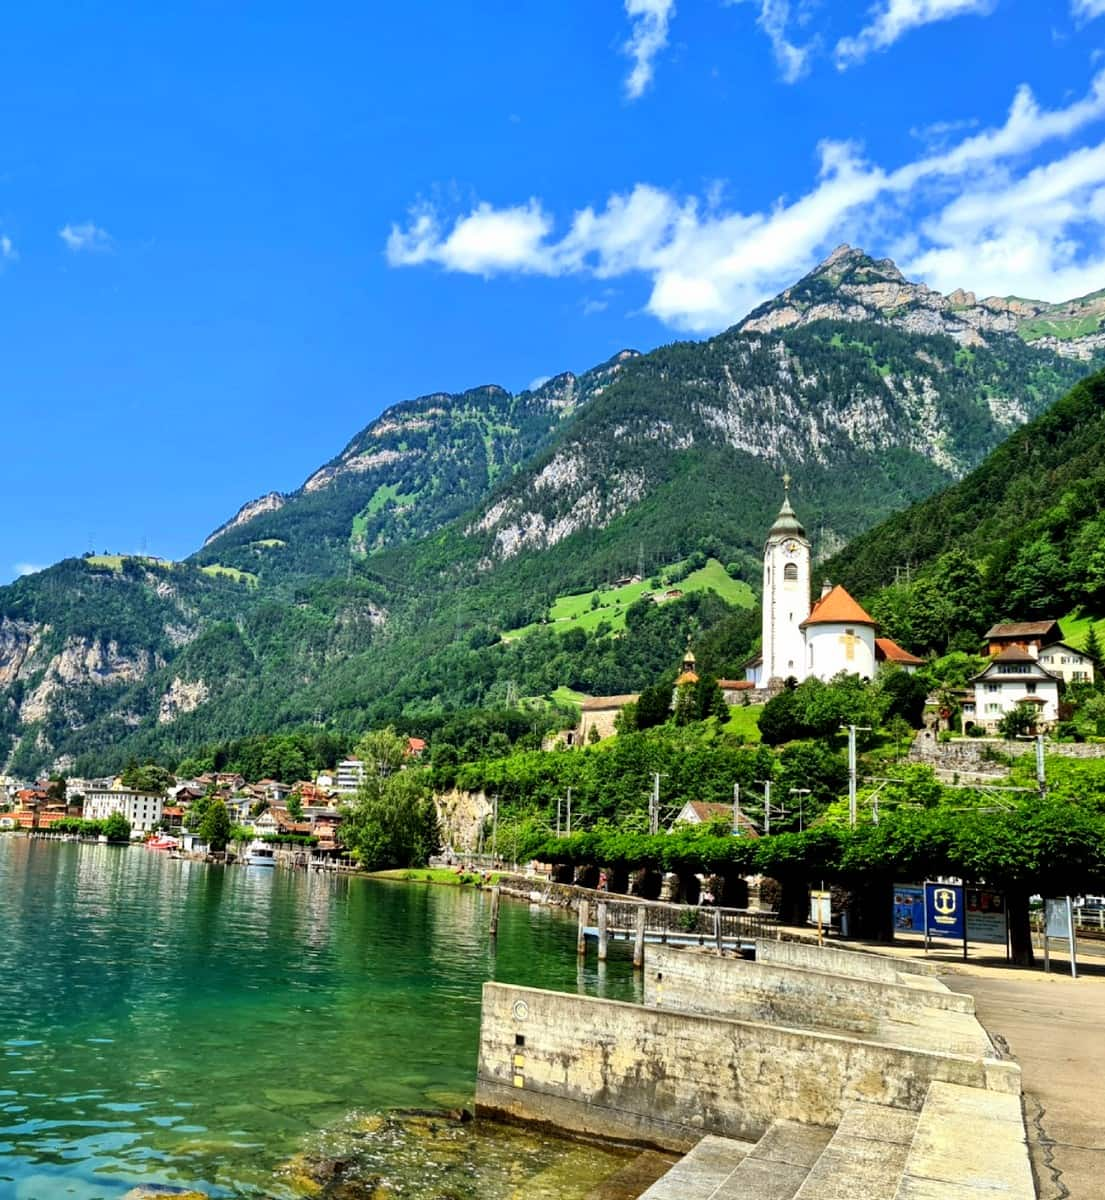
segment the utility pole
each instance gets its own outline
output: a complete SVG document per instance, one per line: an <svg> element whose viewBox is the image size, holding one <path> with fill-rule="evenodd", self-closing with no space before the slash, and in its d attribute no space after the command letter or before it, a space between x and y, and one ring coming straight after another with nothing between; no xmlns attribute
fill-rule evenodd
<svg viewBox="0 0 1105 1200"><path fill-rule="evenodd" d="M800 821L800 832L802 832L804 827L804 815L803 796L811 794L811 789L807 788L790 788L789 792L792 797L797 794L799 797Z"/></svg>
<svg viewBox="0 0 1105 1200"><path fill-rule="evenodd" d="M761 784L764 788L764 832L765 836L770 835L771 803L771 794L772 780L758 780L757 783Z"/></svg>
<svg viewBox="0 0 1105 1200"><path fill-rule="evenodd" d="M740 786L739 782L735 782L733 786L733 831L735 835L740 835L742 827L742 816L740 806Z"/></svg>
<svg viewBox="0 0 1105 1200"><path fill-rule="evenodd" d="M649 812L649 832L654 835L658 833L659 819L659 807L660 783L661 773L654 773L653 789L650 795Z"/></svg>
<svg viewBox="0 0 1105 1200"><path fill-rule="evenodd" d="M492 842L492 855L493 861L497 861L497 835L498 813L498 806L499 798L496 793L493 797L493 819Z"/></svg>
<svg viewBox="0 0 1105 1200"><path fill-rule="evenodd" d="M1041 801L1046 800L1047 793L1046 780L1044 746L1044 734L1039 732L1036 736L1036 772L1039 791Z"/></svg>
<svg viewBox="0 0 1105 1200"><path fill-rule="evenodd" d="M855 827L857 820L857 759L856 734L858 730L870 731L870 727L860 727L855 725L839 726L842 730L846 729L848 733L849 805L849 822L851 827ZM878 824L877 811L877 806L873 810L875 823Z"/></svg>
<svg viewBox="0 0 1105 1200"><path fill-rule="evenodd" d="M562 799L557 796L556 835L559 839L561 835L561 811Z"/></svg>
<svg viewBox="0 0 1105 1200"><path fill-rule="evenodd" d="M566 832L569 837L571 834L571 811L572 789L569 785L567 789L567 793Z"/></svg>

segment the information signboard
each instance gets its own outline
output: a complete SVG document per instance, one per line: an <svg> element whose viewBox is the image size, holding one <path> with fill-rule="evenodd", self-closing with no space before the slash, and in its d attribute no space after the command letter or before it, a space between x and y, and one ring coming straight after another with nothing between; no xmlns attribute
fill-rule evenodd
<svg viewBox="0 0 1105 1200"><path fill-rule="evenodd" d="M963 940L965 935L963 895L963 885L926 882L924 886L924 915L926 937Z"/></svg>
<svg viewBox="0 0 1105 1200"><path fill-rule="evenodd" d="M920 934L924 933L924 888L920 885L895 884L893 891L893 925L895 933L905 933L914 932Z"/></svg>
<svg viewBox="0 0 1105 1200"><path fill-rule="evenodd" d="M964 896L967 941L1007 945L1007 915L1004 894L987 889L967 887Z"/></svg>
<svg viewBox="0 0 1105 1200"><path fill-rule="evenodd" d="M1043 944L1045 960L1045 971L1050 972L1050 942L1054 937L1068 941L1071 976L1077 979L1076 933L1073 918L1073 906L1071 896L1057 898L1044 898L1044 914L1045 918Z"/></svg>

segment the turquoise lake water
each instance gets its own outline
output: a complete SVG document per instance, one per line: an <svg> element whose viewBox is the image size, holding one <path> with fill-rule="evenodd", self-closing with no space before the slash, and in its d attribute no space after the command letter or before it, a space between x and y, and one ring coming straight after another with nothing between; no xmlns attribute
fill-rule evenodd
<svg viewBox="0 0 1105 1200"><path fill-rule="evenodd" d="M0 854L0 1197L16 1200L116 1200L138 1181L193 1186L216 1196L294 1196L281 1164L348 1131L379 1128L372 1115L389 1109L470 1103L474 1085L481 985L487 978L632 1000L634 976L625 960L577 965L574 923L558 912L504 902L497 944L488 939L489 897L473 890L323 876L279 869L210 867L135 848L36 842L3 835ZM522 1157L535 1173L554 1178L562 1148L505 1134L486 1151L488 1179L471 1181L472 1195L490 1200L514 1195ZM361 1147L404 1158L391 1195L434 1195L402 1180L434 1169L417 1158L438 1150L365 1144ZM451 1152L456 1170L478 1171L483 1154L473 1132Z"/></svg>

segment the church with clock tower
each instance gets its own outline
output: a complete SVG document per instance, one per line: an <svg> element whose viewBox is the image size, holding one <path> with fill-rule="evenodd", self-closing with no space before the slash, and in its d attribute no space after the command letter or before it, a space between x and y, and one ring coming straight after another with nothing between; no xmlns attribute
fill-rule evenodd
<svg viewBox="0 0 1105 1200"><path fill-rule="evenodd" d="M914 670L922 662L887 638L876 637L876 623L843 587L824 582L820 598L811 605L811 545L789 499L790 476L784 475L784 498L778 514L767 535L763 554L762 653L746 665L746 678L760 688L776 688L789 678L801 682L813 676L826 682L843 672L873 679L878 662L891 661L908 670Z"/></svg>

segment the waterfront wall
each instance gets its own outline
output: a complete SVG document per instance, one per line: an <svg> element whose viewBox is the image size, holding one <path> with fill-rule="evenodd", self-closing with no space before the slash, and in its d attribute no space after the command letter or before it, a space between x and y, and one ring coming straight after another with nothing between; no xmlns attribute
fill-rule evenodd
<svg viewBox="0 0 1105 1200"><path fill-rule="evenodd" d="M730 1018L790 1026L817 1025L861 1034L878 1032L883 1020L915 1020L927 1010L974 1016L974 998L940 987L932 989L762 964L692 948L680 949L649 946L644 975L644 1003L664 1008L726 1016Z"/></svg>
<svg viewBox="0 0 1105 1200"><path fill-rule="evenodd" d="M830 946L819 946L806 941L791 940L757 939L755 946L755 959L760 963L812 971L829 972L843 976L893 984L898 983L903 974L933 976L940 973L942 968L934 964L911 959L904 959Z"/></svg>
<svg viewBox="0 0 1105 1200"><path fill-rule="evenodd" d="M685 1151L707 1132L755 1141L775 1119L835 1126L849 1102L861 1100L919 1112L933 1079L1018 1095L1021 1075L1015 1064L976 1056L936 1053L821 1032L806 1031L493 983L484 985L476 1105L483 1114L549 1124L582 1134Z"/></svg>

